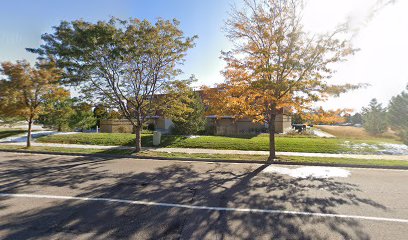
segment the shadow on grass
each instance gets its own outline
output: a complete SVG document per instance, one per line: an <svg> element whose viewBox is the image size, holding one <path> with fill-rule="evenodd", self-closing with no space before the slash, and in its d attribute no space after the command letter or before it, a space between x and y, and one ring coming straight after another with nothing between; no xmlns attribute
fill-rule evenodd
<svg viewBox="0 0 408 240"><path fill-rule="evenodd" d="M263 136L267 137L269 135L264 133L260 133L258 134L246 134L230 135L224 135L219 137L223 137L234 138L245 139L251 139L256 137Z"/></svg>
<svg viewBox="0 0 408 240"><path fill-rule="evenodd" d="M162 135L161 140L160 147L165 147L182 141L188 138L187 136L173 135ZM141 141L142 147L154 147L153 142L153 135L143 135ZM127 146L135 146L135 141L133 140L132 144Z"/></svg>
<svg viewBox="0 0 408 240"><path fill-rule="evenodd" d="M21 157L8 161L1 161L0 166L0 188L2 193L27 193L32 189L52 187L62 187L73 190L81 197L108 198L221 207L246 207L264 209L287 210L329 213L336 214L336 208L365 205L372 208L385 209L382 205L370 199L358 196L360 191L357 185L342 182L332 179L309 179L301 180L280 175L269 175L261 173L266 165L255 169L251 167L238 169L228 165L219 165L163 164L155 163L130 167L128 162L112 161L113 158L88 157L66 158L62 161L56 161L54 157L44 157L38 161L30 161ZM0 230L5 233L4 239L51 238L49 237L72 238L81 234L87 234L88 238L129 239L222 239L227 238L250 239L264 238L295 239L328 239L325 233L330 232L331 238L358 239L369 239L369 235L365 232L359 222L352 219L329 218L292 215L257 213L247 213L137 205L118 203L68 200L70 201L54 201L36 208L2 215ZM320 194L309 194L318 189ZM2 210L10 207L3 203Z"/></svg>
<svg viewBox="0 0 408 240"><path fill-rule="evenodd" d="M109 145L131 147L135 146L135 134L115 133L77 133L79 134L61 135L57 135L42 137L37 139L36 141L42 143L72 144L93 145L102 145L111 146ZM164 147L173 144L177 142L182 141L187 138L186 136L166 135L162 135L161 142L160 146ZM141 143L143 147L153 147L153 134L142 134L141 139Z"/></svg>

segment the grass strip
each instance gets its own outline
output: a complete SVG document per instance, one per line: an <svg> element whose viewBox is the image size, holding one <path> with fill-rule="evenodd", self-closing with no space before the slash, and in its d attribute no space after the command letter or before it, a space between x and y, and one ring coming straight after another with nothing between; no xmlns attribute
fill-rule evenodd
<svg viewBox="0 0 408 240"><path fill-rule="evenodd" d="M133 157L141 156L142 157L178 159L203 160L243 161L248 162L252 161L256 162L265 161L266 163L267 156L263 155L241 155L219 154L198 154L176 153L170 153L146 151L141 152L135 155L132 150L122 149L107 149L109 150L93 149L67 148L55 147L33 147L27 148L23 146L0 145L0 150L15 150L29 152L47 152L81 154L94 154L127 155ZM408 161L394 160L381 160L377 159L369 160L365 159L343 158L313 157L289 156L278 156L278 160L283 163L304 164L323 164L337 166L335 165L344 166L345 165L385 167L401 167L408 168Z"/></svg>
<svg viewBox="0 0 408 240"><path fill-rule="evenodd" d="M27 132L26 130L9 129L0 129L0 139L2 138L6 138L12 136L20 134Z"/></svg>
<svg viewBox="0 0 408 240"><path fill-rule="evenodd" d="M202 136L195 138L189 138L184 136L168 135L163 135L160 147L185 148L204 148L213 149L236 150L244 150L269 151L269 139L267 134L255 136L228 137L220 136ZM340 153L352 150L344 145L342 140L325 138L289 137L278 136L276 139L276 150L283 152L300 152L323 153ZM136 137L132 134L110 133L78 133L80 134L60 135L53 135L40 138L36 141L47 143L74 144L99 145L126 146L134 146ZM152 134L142 134L142 147L153 147Z"/></svg>

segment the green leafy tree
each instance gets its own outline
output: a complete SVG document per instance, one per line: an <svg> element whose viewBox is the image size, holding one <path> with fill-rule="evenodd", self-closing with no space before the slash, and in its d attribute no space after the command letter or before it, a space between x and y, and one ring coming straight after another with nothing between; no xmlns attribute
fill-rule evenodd
<svg viewBox="0 0 408 240"><path fill-rule="evenodd" d="M112 18L109 22L99 21L95 24L81 20L69 22L65 21L54 27L54 33L41 36L44 43L39 49L27 49L38 54L43 58L50 58L65 70L63 81L80 87L83 93L90 98L95 98L117 108L123 117L129 120L136 130L136 152L141 151L141 131L143 124L152 113L152 100L154 95L160 92L165 85L181 72L177 66L183 62L187 50L193 47L195 37L185 37L180 29L178 20L169 21L160 19L154 24L146 20L133 19L123 20Z"/></svg>
<svg viewBox="0 0 408 240"><path fill-rule="evenodd" d="M45 105L43 113L38 117L38 122L46 126L54 128L60 131L69 131L77 129L84 130L89 129L95 126L97 122L97 118L95 116L94 111L92 111L92 105L81 101L77 98L70 98L68 94L67 96L63 97L53 98L48 99Z"/></svg>
<svg viewBox="0 0 408 240"><path fill-rule="evenodd" d="M99 128L100 126L100 121L106 119L123 119L123 118L119 111L116 111L118 110L108 108L105 104L97 104L93 111L94 115L97 121L96 124Z"/></svg>
<svg viewBox="0 0 408 240"><path fill-rule="evenodd" d="M184 135L195 134L205 129L206 121L204 114L205 114L205 108L199 95L198 92L193 91L193 88L189 85L196 80L192 79L181 81L174 81L165 88L165 95L163 95L159 102L163 113L166 118L170 118L174 124L172 128L172 134L182 134Z"/></svg>
<svg viewBox="0 0 408 240"><path fill-rule="evenodd" d="M5 79L0 80L0 103L1 115L5 117L18 118L23 118L28 122L27 147L31 147L31 132L33 123L43 111L45 104L48 100L48 99L57 97L61 94L64 95L68 94L58 84L61 74L60 70L51 64L43 62L39 62L35 67L31 67L29 63L23 60L15 63L7 62L2 63L1 73L5 76Z"/></svg>
<svg viewBox="0 0 408 240"><path fill-rule="evenodd" d="M302 115L303 114L297 113L293 113L291 118L292 122L292 124L302 124L306 122L303 118Z"/></svg>
<svg viewBox="0 0 408 240"><path fill-rule="evenodd" d="M119 111L115 110L110 110L108 114L107 120L108 119L124 119L124 118Z"/></svg>
<svg viewBox="0 0 408 240"><path fill-rule="evenodd" d="M70 121L74 114L75 114L75 110L73 108L73 101L68 94L65 96L60 96L57 98L52 97L46 101L44 108L44 112L38 117L38 122L48 127L57 129L57 131L67 131L71 130L70 125Z"/></svg>
<svg viewBox="0 0 408 240"><path fill-rule="evenodd" d="M408 145L408 84L406 87L406 91L401 92L399 95L392 97L389 104L387 118L388 116L388 122L391 128L398 133L398 134L406 145Z"/></svg>
<svg viewBox="0 0 408 240"><path fill-rule="evenodd" d="M97 104L99 105L95 106L94 111L93 109L94 117L95 117L97 122L96 123L97 126L100 127L100 121L104 119L108 119L109 115L109 113L108 109L105 105L101 104Z"/></svg>
<svg viewBox="0 0 408 240"><path fill-rule="evenodd" d="M356 113L350 117L350 119L351 123L355 125L356 124L362 124L363 122L362 115L360 113Z"/></svg>
<svg viewBox="0 0 408 240"><path fill-rule="evenodd" d="M92 105L84 102L79 101L78 99L74 99L73 110L74 108L74 113L70 119L70 123L69 124L71 129L79 129L82 131L89 129L96 126L97 120L98 119L94 116L94 112L92 110Z"/></svg>
<svg viewBox="0 0 408 240"><path fill-rule="evenodd" d="M374 97L370 102L368 106L362 109L362 112L363 126L368 133L375 135L383 133L387 130L387 122L386 109L382 107L382 106Z"/></svg>

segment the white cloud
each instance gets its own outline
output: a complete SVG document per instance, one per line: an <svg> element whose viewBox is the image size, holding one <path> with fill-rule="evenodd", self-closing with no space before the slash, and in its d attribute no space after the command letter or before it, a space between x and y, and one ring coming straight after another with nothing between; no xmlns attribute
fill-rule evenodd
<svg viewBox="0 0 408 240"><path fill-rule="evenodd" d="M371 84L371 87L348 93L339 98L332 99L322 105L327 108L353 108L358 111L369 102L371 98L376 98L386 106L390 98L403 90L408 81L408 74L406 70L407 64L408 48L407 44L408 40L408 16L405 12L408 7L408 1L398 1L393 4L385 5L385 1L363 0L365 1L358 1L360 5L352 6L355 8L347 14L349 1L335 1L345 3L342 9L339 5L335 5L338 10L334 11L333 16L340 17L340 12L344 11L344 16L348 16L352 19L351 23L354 24L354 28L360 30L353 40L354 47L362 49L356 55L350 58L348 62L342 63L338 66L338 72L333 76L333 80L337 83L342 83L349 82L354 83L363 82ZM316 7L314 11L321 12L324 6L320 6L321 8ZM375 16L369 11L375 9ZM380 6L384 6L380 11Z"/></svg>

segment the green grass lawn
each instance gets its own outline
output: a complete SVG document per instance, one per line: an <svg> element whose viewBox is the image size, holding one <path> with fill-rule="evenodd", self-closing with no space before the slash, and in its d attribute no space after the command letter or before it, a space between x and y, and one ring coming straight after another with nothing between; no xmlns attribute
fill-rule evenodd
<svg viewBox="0 0 408 240"><path fill-rule="evenodd" d="M238 138L218 136L204 136L197 138L180 141L171 144L171 147L201 148L222 149L251 150L269 151L269 138L267 134L261 135L251 138ZM314 152L335 153L347 150L339 143L341 143L338 139L297 137L288 137L278 136L275 141L276 143L276 150L283 152Z"/></svg>
<svg viewBox="0 0 408 240"><path fill-rule="evenodd" d="M33 147L27 148L23 146L8 146L0 145L0 150L15 150L27 152L33 151L40 152L48 152L78 154L111 154L158 158L179 159L212 160L222 160L227 161L231 160L236 161L243 161L266 162L267 156L263 155L241 155L219 154L197 154L175 153L168 153L144 151L134 155L133 150L113 149L106 150L96 149L63 148L59 147ZM278 162L300 164L316 164L339 165L345 165L389 167L401 167L408 168L408 161L394 160L369 160L363 159L341 158L313 157L282 156L278 156Z"/></svg>
<svg viewBox="0 0 408 240"><path fill-rule="evenodd" d="M343 158L314 157L289 156L278 156L278 161L283 163L310 164L344 165L372 166L404 167L408 167L408 161L394 160L380 160L376 159L370 160L365 159ZM197 154L175 153L149 152L142 152L137 155L148 157L175 158L198 159L202 160L209 159L218 160L251 161L262 161L266 162L268 156L262 155L241 155L219 154Z"/></svg>
<svg viewBox="0 0 408 240"><path fill-rule="evenodd" d="M135 146L135 134L119 133L77 133L79 134L57 135L52 135L40 138L35 141L40 142L55 143L72 144L98 145L117 146ZM182 141L186 139L186 137L180 136L166 135L162 135L162 146L166 146L172 144ZM147 147L153 146L153 141L152 134L142 134L142 146Z"/></svg>
<svg viewBox="0 0 408 240"><path fill-rule="evenodd" d="M26 130L10 129L0 129L0 139L3 138L4 138L16 135L23 133L27 132L26 131Z"/></svg>
<svg viewBox="0 0 408 240"><path fill-rule="evenodd" d="M254 150L267 151L269 148L269 142L268 135L262 135L251 137L234 137L212 136L203 136L196 138L188 138L183 136L163 135L162 140L161 147L196 148L225 149L248 150ZM278 136L276 139L276 147L277 151L290 152L338 153L348 151L347 147L342 145L343 141L338 139L307 137L288 137ZM39 138L37 142L76 144L103 145L124 146L134 146L134 134L110 133L80 133L71 135L55 135ZM142 134L142 147L152 147L152 135L148 134Z"/></svg>

